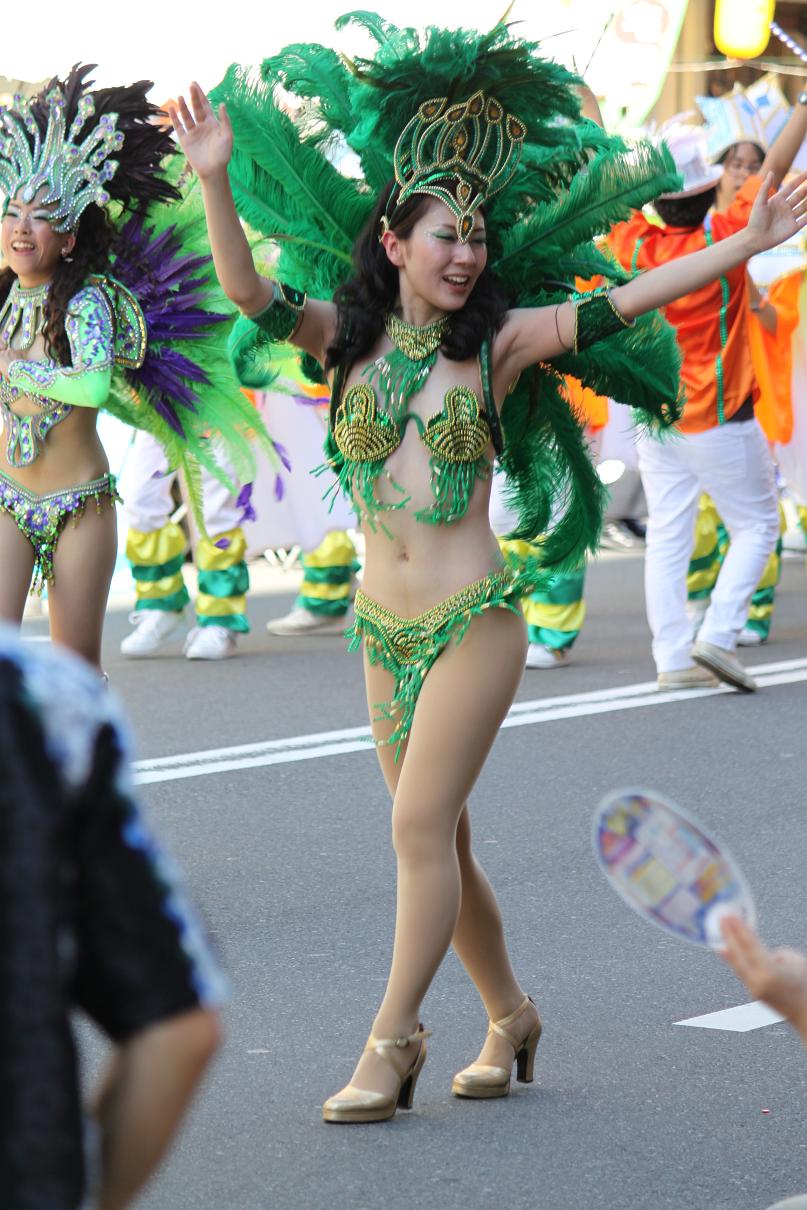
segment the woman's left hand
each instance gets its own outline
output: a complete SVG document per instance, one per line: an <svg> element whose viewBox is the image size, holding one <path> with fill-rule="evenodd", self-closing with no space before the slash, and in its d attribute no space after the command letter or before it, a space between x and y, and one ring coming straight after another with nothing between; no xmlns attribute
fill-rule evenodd
<svg viewBox="0 0 807 1210"><path fill-rule="evenodd" d="M753 240L757 251L764 251L785 241L807 225L807 172L803 172L789 182L769 197L773 178L771 172L766 176L758 192L751 212L746 230Z"/></svg>

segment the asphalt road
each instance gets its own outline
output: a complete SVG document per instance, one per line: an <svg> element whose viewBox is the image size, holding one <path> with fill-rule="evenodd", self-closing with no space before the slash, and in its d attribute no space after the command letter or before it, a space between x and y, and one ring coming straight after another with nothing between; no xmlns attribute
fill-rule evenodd
<svg viewBox="0 0 807 1210"><path fill-rule="evenodd" d="M412 1112L377 1127L325 1126L318 1107L346 1081L365 1038L386 974L393 925L393 868L385 793L373 752L367 749L153 783L141 788L155 826L181 862L224 957L233 985L225 1046L171 1159L141 1204L144 1210L533 1210L758 1210L807 1188L807 1054L784 1023L744 1033L681 1027L674 1022L745 1003L751 998L720 960L646 925L616 898L594 866L590 838L591 812L605 791L626 784L650 784L693 810L729 844L755 890L765 939L807 947L805 868L807 864L807 680L747 695L728 693L543 721L503 730L472 801L476 846L501 899L514 960L545 1021L533 1086L516 1086L508 1101L462 1102L449 1096L451 1075L475 1055L485 1030L484 1013L456 959L449 954L428 996L423 1017L434 1033ZM237 658L222 664L190 663L173 654L131 663L117 655L126 613L110 613L106 635L107 670L131 712L140 758L168 756L365 725L360 659L346 654L340 638L285 640L268 637L262 623L291 603L292 591L253 598L253 630ZM600 560L588 573L589 618L568 669L525 672L518 701L579 695L653 680L641 588L641 556ZM803 561L785 563L772 642L743 656L749 666L800 660L807 677L807 581Z"/></svg>

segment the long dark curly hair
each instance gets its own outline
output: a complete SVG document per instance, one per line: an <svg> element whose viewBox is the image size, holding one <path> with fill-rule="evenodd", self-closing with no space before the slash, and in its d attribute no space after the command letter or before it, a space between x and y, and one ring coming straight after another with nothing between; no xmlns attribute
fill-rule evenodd
<svg viewBox="0 0 807 1210"><path fill-rule="evenodd" d="M391 182L382 193L353 249L355 272L353 277L335 292L334 300L338 308L337 336L327 351L326 370L342 365L349 367L374 346L384 329L385 316L393 309L398 298L399 284L398 269L390 262L378 237L381 221L396 183ZM503 287L493 271L486 265L463 308L452 314L450 327L442 346L443 353L451 360L462 361L477 356L485 337L499 329L510 304ZM391 227L399 238L407 239L431 198L427 195L415 194L395 210Z"/></svg>
<svg viewBox="0 0 807 1210"><path fill-rule="evenodd" d="M69 259L65 258L58 265L52 279L45 309L46 323L44 333L45 353L61 366L68 366L71 362L70 348L65 328L65 319L70 299L85 285L89 275L108 273L116 236L115 231L104 210L95 205L89 205L81 216L76 231L76 242ZM17 275L8 267L0 273L0 306L4 302Z"/></svg>

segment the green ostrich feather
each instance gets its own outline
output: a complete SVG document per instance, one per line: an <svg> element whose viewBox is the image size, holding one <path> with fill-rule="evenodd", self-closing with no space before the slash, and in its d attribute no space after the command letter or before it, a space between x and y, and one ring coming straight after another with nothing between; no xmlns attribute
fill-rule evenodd
<svg viewBox="0 0 807 1210"><path fill-rule="evenodd" d="M501 252L494 264L497 273L514 286L524 288L531 280L528 274L538 262L554 268L554 275L566 256L615 224L630 217L631 213L661 193L675 189L679 182L669 151L642 142L629 149L604 149L590 161L585 171L578 173L562 195L530 209L503 235Z"/></svg>
<svg viewBox="0 0 807 1210"><path fill-rule="evenodd" d="M225 101L237 140L229 171L237 207L245 221L264 236L282 242L277 274L285 281L318 297L327 297L351 274L353 245L372 208L372 199L359 183L341 175L316 146L301 141L297 129L286 114L274 104L273 86L232 65L211 96L215 102Z"/></svg>

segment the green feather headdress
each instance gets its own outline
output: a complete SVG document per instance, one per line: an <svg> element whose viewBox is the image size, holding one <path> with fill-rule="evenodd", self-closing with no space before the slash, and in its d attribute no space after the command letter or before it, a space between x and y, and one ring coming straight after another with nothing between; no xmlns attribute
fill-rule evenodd
<svg viewBox="0 0 807 1210"><path fill-rule="evenodd" d="M536 306L565 300L579 277L602 276L606 283L622 283L629 278L593 240L663 191L676 189L678 178L668 151L645 144L629 145L581 118L575 75L541 56L539 44L516 38L503 23L488 31L398 28L370 12L352 12L336 23L360 25L376 42L375 55L348 60L324 45L298 43L263 61L259 74L233 65L210 99L226 103L236 137L230 177L238 210L249 225L279 245L277 277L314 297L327 298L353 275L352 249L382 191L397 179L399 190L420 191L431 170L442 189L447 175L445 131L423 107L436 103L438 121L456 107L471 148L455 174L460 185L481 162L486 175L507 188L483 189L489 258L514 306ZM677 418L680 358L672 329L656 313L587 350L529 370L508 398L502 414L506 443L502 461L520 520L514 536L532 539L543 533L542 558L556 566L573 565L597 540L603 492L587 454L581 426L564 397L563 374L573 374L596 391L639 409L643 423L659 429ZM499 119L510 123L511 146L484 141L479 112L465 112L478 97L495 102L491 138ZM362 177L343 176L332 163L336 150L347 147L358 159ZM277 101L279 88L302 99L302 117L294 124ZM473 192L451 207L460 220L472 213Z"/></svg>

